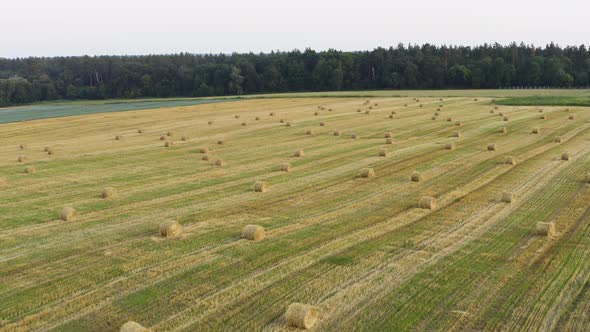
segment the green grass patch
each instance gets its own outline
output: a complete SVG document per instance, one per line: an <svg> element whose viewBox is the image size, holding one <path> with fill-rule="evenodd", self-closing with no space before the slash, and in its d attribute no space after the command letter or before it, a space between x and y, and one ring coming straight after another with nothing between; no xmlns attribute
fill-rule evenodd
<svg viewBox="0 0 590 332"><path fill-rule="evenodd" d="M355 262L353 258L349 256L339 255L333 255L335 256L331 256L324 259L323 262L329 264L341 266L351 265Z"/></svg>
<svg viewBox="0 0 590 332"><path fill-rule="evenodd" d="M528 96L524 97L515 97L497 100L495 103L499 105L516 106L590 106L590 96Z"/></svg>

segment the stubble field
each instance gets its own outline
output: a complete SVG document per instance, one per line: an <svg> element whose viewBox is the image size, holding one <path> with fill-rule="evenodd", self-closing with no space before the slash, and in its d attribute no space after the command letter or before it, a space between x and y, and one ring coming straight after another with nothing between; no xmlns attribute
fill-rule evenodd
<svg viewBox="0 0 590 332"><path fill-rule="evenodd" d="M59 331L116 331L126 321L135 321L155 331L282 331L295 329L287 326L284 314L291 303L302 303L316 306L320 317L311 330L324 331L482 330L489 331L551 330L582 331L590 326L590 190L587 175L590 171L590 114L585 107L545 106L494 106L490 97L464 97L368 98L274 98L49 119L0 125L0 331L54 330ZM175 238L160 237L159 224L172 219L183 225L183 233ZM241 238L243 226L250 224L264 226L266 238L258 242ZM550 237L536 234L538 222L553 222L556 233ZM75 220L60 220L60 212L68 205L80 214ZM436 199L434 210L418 207L423 195ZM105 199L100 196L105 187L114 187L119 196ZM252 190L256 180L269 184L266 193ZM358 176L363 168L372 168L375 176L366 178ZM515 195L511 203L501 201L505 191ZM204 160L200 148L209 148L209 160ZM24 174L26 166L35 166L35 174ZM295 149L304 149L303 157L293 157ZM410 181L413 172L420 174L420 182ZM509 155L517 159L515 164L504 163ZM279 170L283 163L289 163L290 172Z"/></svg>

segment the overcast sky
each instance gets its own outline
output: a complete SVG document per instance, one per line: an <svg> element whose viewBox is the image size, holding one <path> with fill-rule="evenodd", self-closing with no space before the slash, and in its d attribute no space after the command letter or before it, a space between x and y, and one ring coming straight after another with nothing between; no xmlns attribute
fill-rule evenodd
<svg viewBox="0 0 590 332"><path fill-rule="evenodd" d="M312 49L366 50L381 46L386 47L400 43L420 43L473 45L497 42L505 44L514 41L544 45L552 41L562 45L590 44L590 0L391 0L214 0L0 0L0 57L51 56L61 55L140 54L187 52L196 53L267 52L273 50Z"/></svg>

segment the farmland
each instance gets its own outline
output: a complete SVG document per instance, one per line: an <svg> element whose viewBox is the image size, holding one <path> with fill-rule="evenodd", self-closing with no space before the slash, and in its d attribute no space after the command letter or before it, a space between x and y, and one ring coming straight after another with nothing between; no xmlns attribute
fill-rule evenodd
<svg viewBox="0 0 590 332"><path fill-rule="evenodd" d="M523 93L441 91L434 94L414 93L398 98L383 92L366 97L343 95L285 95L280 98L254 98L213 103L94 114L0 124L0 331L54 330L59 331L117 331L126 321L135 321L155 331L287 331L285 312L291 303L309 304L318 308L319 320L310 330L325 331L481 330L492 331L548 330L581 331L590 326L590 195L587 175L590 171L590 112L583 106L495 105L494 96L520 97ZM160 236L160 223L175 219L184 230L176 239ZM240 236L245 225L259 225L265 229L265 239L252 242ZM553 222L556 234L540 237L535 230L538 222ZM74 208L79 216L70 222L59 218L65 206ZM418 204L424 195L437 201L433 209L420 208ZM100 196L104 188L116 188L117 196L105 199ZM261 193L253 189L257 180L268 185ZM511 202L502 201L504 191L514 194ZM360 171L368 167L375 173L362 178ZM36 173L24 174L25 166L35 166ZM575 93L576 98L587 98L587 92ZM413 172L419 173L419 181L411 181ZM305 153L294 158L297 148Z"/></svg>

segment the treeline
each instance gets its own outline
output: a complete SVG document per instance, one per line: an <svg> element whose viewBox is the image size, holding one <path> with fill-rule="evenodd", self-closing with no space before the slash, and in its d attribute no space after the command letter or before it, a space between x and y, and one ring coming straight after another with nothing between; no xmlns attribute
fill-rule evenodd
<svg viewBox="0 0 590 332"><path fill-rule="evenodd" d="M304 51L276 52L266 54L198 55L185 53L172 55L69 57L0 59L0 105L7 105L59 99L102 99L113 98L217 96L277 92L322 91L378 89L532 88L537 87L586 87L590 85L590 51L584 46L560 47L551 43L543 48L514 43L507 46L497 44L474 47L419 45L378 48L371 51L347 52L333 50L318 52L308 49Z"/></svg>

